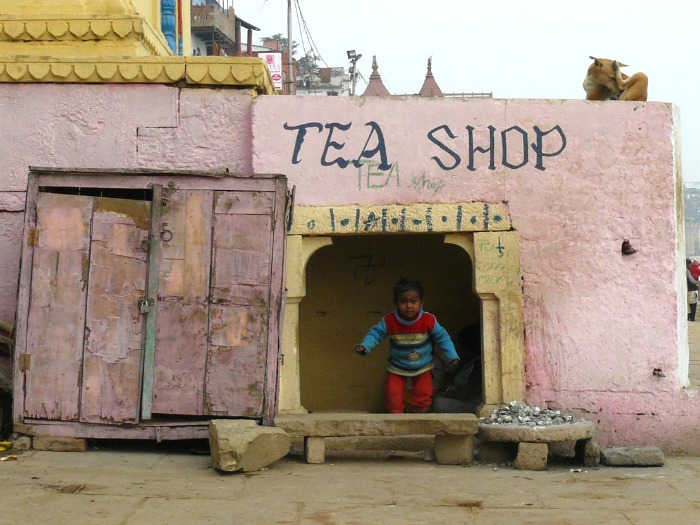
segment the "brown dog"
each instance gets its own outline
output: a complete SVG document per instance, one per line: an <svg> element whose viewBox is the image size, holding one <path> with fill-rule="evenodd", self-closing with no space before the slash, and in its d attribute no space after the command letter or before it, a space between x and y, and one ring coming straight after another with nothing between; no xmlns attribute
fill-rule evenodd
<svg viewBox="0 0 700 525"><path fill-rule="evenodd" d="M591 57L595 61L589 67L583 85L586 95L586 100L611 100L634 101L647 101L648 77L640 71L629 77L620 71L620 67L626 67L626 64L620 63L614 60Z"/></svg>

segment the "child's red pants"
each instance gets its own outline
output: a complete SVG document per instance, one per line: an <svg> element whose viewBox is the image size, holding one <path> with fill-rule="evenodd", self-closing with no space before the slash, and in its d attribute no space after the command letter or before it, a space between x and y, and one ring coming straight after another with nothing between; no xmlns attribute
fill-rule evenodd
<svg viewBox="0 0 700 525"><path fill-rule="evenodd" d="M427 371L417 376L411 377L412 383L412 392L414 403L414 411L421 413L427 412L432 402L433 386L432 374L431 371ZM386 408L388 413L404 413L404 405L403 398L405 386L408 377L388 372L387 377L385 391L385 400Z"/></svg>

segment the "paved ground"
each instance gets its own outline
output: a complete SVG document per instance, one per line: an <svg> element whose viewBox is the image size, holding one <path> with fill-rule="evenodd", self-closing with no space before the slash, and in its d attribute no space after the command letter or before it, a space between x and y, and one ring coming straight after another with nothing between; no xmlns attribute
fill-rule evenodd
<svg viewBox="0 0 700 525"><path fill-rule="evenodd" d="M700 457L667 457L665 467L643 468L584 468L575 464L550 464L546 472L519 471L506 466L485 465L466 467L437 465L423 460L421 453L330 458L325 465L308 465L292 455L259 472L223 474L209 468L211 458L171 444L140 444L118 445L101 443L81 453L30 451L17 454L18 460L0 462L0 525L65 524L133 525L176 524L257 525L408 524L607 524L644 525L700 523Z"/></svg>
<svg viewBox="0 0 700 525"><path fill-rule="evenodd" d="M0 461L0 525L68 524L131 525L188 524L244 525L427 524L470 524L643 525L700 523L700 457L667 457L665 467L643 468L585 468L572 462L551 463L545 472L519 471L505 465L441 466L423 460L422 453L361 453L330 456L326 465L308 465L292 454L261 472L222 474L210 468L210 456L192 453L190 443L133 443L95 442L86 453L32 451L16 453L17 461ZM700 388L700 321L689 323L691 383ZM0 457L14 454L12 450L0 453Z"/></svg>

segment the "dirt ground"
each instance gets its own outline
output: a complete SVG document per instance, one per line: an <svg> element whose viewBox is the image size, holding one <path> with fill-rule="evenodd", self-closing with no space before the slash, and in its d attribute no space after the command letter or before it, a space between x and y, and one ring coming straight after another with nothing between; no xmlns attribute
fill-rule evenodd
<svg viewBox="0 0 700 525"><path fill-rule="evenodd" d="M665 466L644 468L583 467L567 461L550 462L545 472L520 471L506 465L443 466L425 460L423 452L363 452L331 454L324 465L307 465L294 453L256 473L221 473L210 468L211 457L203 453L201 443L92 442L87 452L61 452L31 451L15 453L18 459L0 462L0 525L49 524L151 525L156 524L290 524L319 525L346 524L581 524L606 524L645 525L698 523L700 512L700 457L667 457Z"/></svg>

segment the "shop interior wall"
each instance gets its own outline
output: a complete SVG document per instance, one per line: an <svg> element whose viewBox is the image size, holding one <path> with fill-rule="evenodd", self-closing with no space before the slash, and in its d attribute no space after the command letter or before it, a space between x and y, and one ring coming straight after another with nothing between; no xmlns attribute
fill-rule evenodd
<svg viewBox="0 0 700 525"><path fill-rule="evenodd" d="M388 341L383 342L370 356L362 357L355 353L354 346L360 342L371 326L379 322L383 315L394 309L392 288L401 277L420 280L425 288L425 310L435 314L455 342L459 332L463 327L479 321L480 301L472 289L473 268L467 253L457 246L444 243L444 235L429 234L411 235L379 235L334 236L333 245L322 248L309 261L306 268L306 295L300 304L300 375L302 404L308 411L337 410L383 411L383 390L388 353Z"/></svg>

